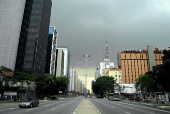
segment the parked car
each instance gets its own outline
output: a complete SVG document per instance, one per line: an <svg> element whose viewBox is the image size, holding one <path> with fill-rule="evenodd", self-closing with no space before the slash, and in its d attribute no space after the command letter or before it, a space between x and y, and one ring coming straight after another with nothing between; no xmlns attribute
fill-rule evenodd
<svg viewBox="0 0 170 114"><path fill-rule="evenodd" d="M19 102L19 107L22 108L27 108L38 107L39 105L39 100L38 99L28 98L26 99L24 99L20 104Z"/></svg>

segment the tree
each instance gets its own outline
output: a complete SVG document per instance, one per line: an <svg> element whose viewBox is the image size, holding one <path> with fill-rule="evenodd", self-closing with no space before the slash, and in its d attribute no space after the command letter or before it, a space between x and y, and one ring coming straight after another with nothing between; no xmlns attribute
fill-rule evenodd
<svg viewBox="0 0 170 114"><path fill-rule="evenodd" d="M2 95L4 93L4 89L1 79L0 81L0 94Z"/></svg>
<svg viewBox="0 0 170 114"><path fill-rule="evenodd" d="M20 81L28 81L26 80L30 81L34 81L38 78L36 77L41 77L34 73L18 72L15 72L13 78L13 80Z"/></svg>
<svg viewBox="0 0 170 114"><path fill-rule="evenodd" d="M164 92L170 92L170 88L169 84L170 80L170 74L169 76L170 72L170 63L168 62L163 63L165 64L155 66L153 70L153 77L156 81L157 87L158 85L158 90Z"/></svg>
<svg viewBox="0 0 170 114"><path fill-rule="evenodd" d="M135 87L136 85L137 91L139 89L141 91L145 93L148 93L153 92L157 90L157 88L155 84L155 81L152 75L153 75L152 72L146 72L146 73L138 78Z"/></svg>
<svg viewBox="0 0 170 114"><path fill-rule="evenodd" d="M12 81L13 71L12 70L4 66L0 66L0 94L3 95L4 91L7 89L9 89L9 83L8 83L11 79ZM3 81L5 84L6 85L3 85Z"/></svg>
<svg viewBox="0 0 170 114"><path fill-rule="evenodd" d="M113 77L105 76L97 78L97 80L92 82L92 86L93 92L97 95L101 97L105 97L103 96L108 93L114 92L114 87L115 81Z"/></svg>
<svg viewBox="0 0 170 114"><path fill-rule="evenodd" d="M163 64L155 66L153 70L153 77L157 80L156 84L157 83L158 86L159 84L159 91L166 92L170 92L170 85L169 87L170 79L170 74L169 76L170 72L170 50L164 50L163 53L164 53L163 60Z"/></svg>
<svg viewBox="0 0 170 114"><path fill-rule="evenodd" d="M170 50L165 50L163 52L164 56L163 57L163 63L167 63L166 62L170 61ZM168 48L170 49L170 47Z"/></svg>
<svg viewBox="0 0 170 114"><path fill-rule="evenodd" d="M7 76L3 76L3 81L5 81L6 82L4 88L0 79L0 93L2 94L5 88L6 89L14 90L18 89L19 92L25 91L25 89L23 89L23 85L26 81L29 86L30 81L31 82L35 82L36 86L36 92L39 97L43 97L47 96L56 95L61 91L64 93L66 93L67 92L69 79L67 77L63 76L58 77L52 76L48 74L44 74L41 76L38 75L34 73L20 72L15 72L13 76L11 77ZM21 86L18 88L9 87L8 83L10 80L15 83L16 82L21 82ZM4 72L11 72L13 71L5 67L1 66L0 69L0 74L2 74Z"/></svg>
<svg viewBox="0 0 170 114"><path fill-rule="evenodd" d="M69 79L67 77L63 76L57 77L46 75L42 76L41 76L37 78L35 82L36 82L37 88L36 86L37 93L39 97L43 97L47 96L56 95L60 92L58 91L63 91L61 92L66 93L67 91Z"/></svg>
<svg viewBox="0 0 170 114"><path fill-rule="evenodd" d="M66 93L67 92L69 80L68 77L64 76L60 76L62 77L57 77L56 80L56 82L58 86L58 91L63 91L61 92Z"/></svg>
<svg viewBox="0 0 170 114"><path fill-rule="evenodd" d="M52 93L49 93L49 91L50 77L48 76L40 76L35 79L36 86L36 90L37 94L40 98L45 96L49 96L47 95Z"/></svg>
<svg viewBox="0 0 170 114"><path fill-rule="evenodd" d="M146 73L137 80L136 87L139 88L139 86L141 90L147 92L170 92L170 85L169 87L170 79L170 74L169 76L170 72L170 50L164 50L163 53L164 53L163 60L163 64L158 65L153 67L153 70L149 72Z"/></svg>
<svg viewBox="0 0 170 114"><path fill-rule="evenodd" d="M0 73L5 72L12 72L12 70L4 66L0 66Z"/></svg>

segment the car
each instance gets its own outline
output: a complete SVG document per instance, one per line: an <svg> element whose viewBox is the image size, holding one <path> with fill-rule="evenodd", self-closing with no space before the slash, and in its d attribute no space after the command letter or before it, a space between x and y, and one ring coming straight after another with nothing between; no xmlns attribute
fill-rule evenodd
<svg viewBox="0 0 170 114"><path fill-rule="evenodd" d="M24 99L20 104L19 102L19 107L22 108L27 108L38 107L39 105L39 100L37 99L27 98L29 99Z"/></svg>
<svg viewBox="0 0 170 114"><path fill-rule="evenodd" d="M114 101L121 101L122 97L121 98L120 94L116 93L109 93L107 98L109 99L107 100Z"/></svg>
<svg viewBox="0 0 170 114"><path fill-rule="evenodd" d="M122 100L118 97L110 96L109 98L108 96L108 100L113 101L120 101Z"/></svg>

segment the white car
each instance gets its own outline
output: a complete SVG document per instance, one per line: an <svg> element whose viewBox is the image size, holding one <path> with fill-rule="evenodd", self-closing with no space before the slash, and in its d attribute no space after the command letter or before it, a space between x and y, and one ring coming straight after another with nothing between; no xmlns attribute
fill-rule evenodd
<svg viewBox="0 0 170 114"><path fill-rule="evenodd" d="M19 103L19 107L22 108L28 108L37 107L39 104L39 100L35 99L24 99L23 102Z"/></svg>

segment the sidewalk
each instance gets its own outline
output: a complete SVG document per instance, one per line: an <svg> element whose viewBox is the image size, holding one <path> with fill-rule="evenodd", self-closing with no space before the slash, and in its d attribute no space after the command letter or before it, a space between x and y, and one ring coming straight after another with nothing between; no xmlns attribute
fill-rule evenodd
<svg viewBox="0 0 170 114"><path fill-rule="evenodd" d="M73 113L74 114L102 114L100 112L95 105L91 103L88 99L83 99Z"/></svg>

